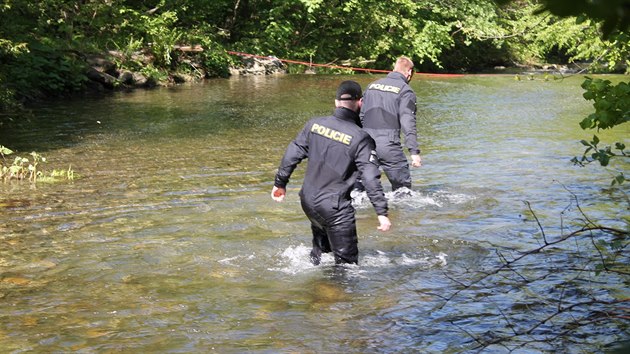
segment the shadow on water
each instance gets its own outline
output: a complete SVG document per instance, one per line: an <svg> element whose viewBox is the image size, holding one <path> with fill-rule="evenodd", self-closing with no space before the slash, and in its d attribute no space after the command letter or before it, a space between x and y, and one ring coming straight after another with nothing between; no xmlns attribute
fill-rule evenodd
<svg viewBox="0 0 630 354"><path fill-rule="evenodd" d="M46 152L61 148L66 148L112 136L123 137L127 139L183 139L223 134L227 132L237 133L257 127L264 131L275 128L280 123L298 118L305 119L314 114L327 114L330 102L322 99L325 95L312 95L312 90L331 90L328 86L336 84L330 77L308 83L296 79L257 77L207 80L204 84L193 84L143 91L113 93L105 97L86 97L59 102L41 103L31 108L30 112L10 124L6 124L0 132L0 139L4 145L23 152L33 151ZM300 102L299 107L286 103L290 102ZM273 112L268 107L278 107Z"/></svg>

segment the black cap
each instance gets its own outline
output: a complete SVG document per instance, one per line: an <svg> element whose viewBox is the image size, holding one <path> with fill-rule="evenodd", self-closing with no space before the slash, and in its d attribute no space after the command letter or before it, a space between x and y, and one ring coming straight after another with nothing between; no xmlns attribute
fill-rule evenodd
<svg viewBox="0 0 630 354"><path fill-rule="evenodd" d="M342 82L338 88L336 94L336 100L358 100L362 97L362 93L361 86L356 82L351 80L347 80Z"/></svg>

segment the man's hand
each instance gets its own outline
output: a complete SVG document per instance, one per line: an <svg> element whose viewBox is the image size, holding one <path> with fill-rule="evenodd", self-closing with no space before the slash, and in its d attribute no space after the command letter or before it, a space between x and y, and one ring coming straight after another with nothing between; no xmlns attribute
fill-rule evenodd
<svg viewBox="0 0 630 354"><path fill-rule="evenodd" d="M380 224L377 228L378 230L383 231L388 231L391 227L392 225L388 217L387 216L379 215L378 218Z"/></svg>
<svg viewBox="0 0 630 354"><path fill-rule="evenodd" d="M279 188L275 186L274 186L272 190L271 195L272 199L277 202L281 202L284 200L286 193L286 189L284 188Z"/></svg>
<svg viewBox="0 0 630 354"><path fill-rule="evenodd" d="M422 161L420 155L411 155L412 163L410 164L414 167L418 167L422 166Z"/></svg>

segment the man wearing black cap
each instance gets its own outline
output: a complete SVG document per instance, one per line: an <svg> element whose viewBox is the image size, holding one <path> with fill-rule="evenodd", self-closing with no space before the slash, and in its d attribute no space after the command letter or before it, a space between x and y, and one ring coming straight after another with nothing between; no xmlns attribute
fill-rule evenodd
<svg viewBox="0 0 630 354"><path fill-rule="evenodd" d="M286 186L293 171L304 158L309 159L300 196L302 208L310 221L313 237L313 248L310 255L312 263L316 265L320 263L321 253L333 252L336 264L351 263L358 264L358 253L355 214L350 195L359 171L362 176L364 186L378 216L379 223L378 230L385 231L390 229L391 223L387 215L388 207L379 178L380 173L376 156L374 140L360 128L359 113L362 103L361 86L354 81L343 81L337 90L335 103L336 108L332 116L314 118L307 122L303 129L287 148L279 166L271 196L277 202L283 201L286 194Z"/></svg>
<svg viewBox="0 0 630 354"><path fill-rule="evenodd" d="M360 116L363 127L374 139L377 145L376 151L381 165L394 190L404 187L411 189L412 182L409 169L409 165L401 144L400 137L402 131L404 137L405 145L409 151L413 167L420 167L422 163L417 141L416 120L416 95L409 85L411 79L414 73L414 63L408 58L403 56L398 58L395 64L393 72L389 73L386 77L369 84L365 92L364 103L361 109Z"/></svg>

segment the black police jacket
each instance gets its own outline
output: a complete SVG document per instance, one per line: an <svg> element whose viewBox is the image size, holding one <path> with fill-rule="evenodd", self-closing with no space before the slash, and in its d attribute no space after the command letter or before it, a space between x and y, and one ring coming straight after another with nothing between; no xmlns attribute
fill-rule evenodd
<svg viewBox="0 0 630 354"><path fill-rule="evenodd" d="M391 72L386 77L369 84L364 93L363 100L363 104L360 115L363 128L370 130L385 130L394 131L398 141L401 129L405 140L405 145L411 154L418 154L420 152L417 141L416 118L416 94L408 84L404 75L398 72Z"/></svg>
<svg viewBox="0 0 630 354"><path fill-rule="evenodd" d="M309 159L300 197L312 200L319 200L331 195L338 195L342 198L350 199L350 193L355 183L359 170L367 193L378 215L387 215L388 207L380 181L380 172L375 152L375 141L358 125L359 119L358 114L351 110L344 108L337 108L331 116L313 118L307 122L303 129L298 135L288 146L282 159L275 178L275 187L285 188L295 167L304 159Z"/></svg>

